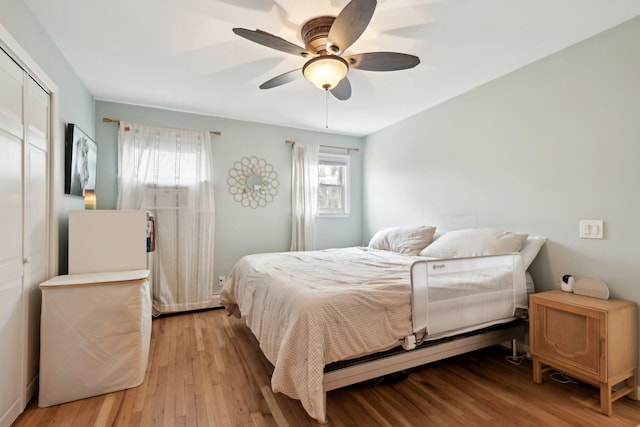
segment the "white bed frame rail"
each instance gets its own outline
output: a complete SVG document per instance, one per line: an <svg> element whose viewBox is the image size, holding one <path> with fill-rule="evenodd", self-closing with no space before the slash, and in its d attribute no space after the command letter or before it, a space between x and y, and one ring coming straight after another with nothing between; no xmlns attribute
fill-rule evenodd
<svg viewBox="0 0 640 427"><path fill-rule="evenodd" d="M513 316L516 308L527 308L526 278L522 258L519 252L505 255L418 261L411 266L411 297L413 332L418 333L425 331L432 336ZM430 301L429 294L430 283L449 276L461 284L467 280L472 281L477 275L488 272L490 277L510 277L510 288L499 291L489 290L469 296L457 297L450 300ZM490 303L494 304L494 309L490 311L483 310L483 303ZM472 319L473 324L466 324L467 319Z"/></svg>

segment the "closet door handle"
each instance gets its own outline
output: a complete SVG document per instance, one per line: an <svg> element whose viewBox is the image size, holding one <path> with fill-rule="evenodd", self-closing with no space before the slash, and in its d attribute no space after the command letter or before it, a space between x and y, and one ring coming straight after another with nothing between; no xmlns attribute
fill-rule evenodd
<svg viewBox="0 0 640 427"><path fill-rule="evenodd" d="M31 262L31 257L27 257L23 258L23 264L27 264Z"/></svg>

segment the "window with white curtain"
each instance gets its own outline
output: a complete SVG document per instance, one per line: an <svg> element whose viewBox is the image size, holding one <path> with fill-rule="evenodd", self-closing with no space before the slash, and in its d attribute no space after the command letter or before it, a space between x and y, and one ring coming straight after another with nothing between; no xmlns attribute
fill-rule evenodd
<svg viewBox="0 0 640 427"><path fill-rule="evenodd" d="M184 148L179 154L174 151L166 151L158 150L157 155L157 167L154 171L154 176L147 177L148 183L160 187L171 187L175 186L177 182L194 182L202 178L196 175L198 169L192 166L197 164L196 152L187 152ZM176 160L179 159L179 164Z"/></svg>
<svg viewBox="0 0 640 427"><path fill-rule="evenodd" d="M215 221L212 170L213 159L209 132L153 126L121 121L118 138L118 209L150 210L155 216L156 248L152 264L153 304L154 313L166 313L207 308L214 305L213 288L215 282L213 266L214 254L214 229Z"/></svg>
<svg viewBox="0 0 640 427"><path fill-rule="evenodd" d="M318 214L321 216L347 216L350 214L349 191L349 182L350 156L347 154L319 153L318 178Z"/></svg>

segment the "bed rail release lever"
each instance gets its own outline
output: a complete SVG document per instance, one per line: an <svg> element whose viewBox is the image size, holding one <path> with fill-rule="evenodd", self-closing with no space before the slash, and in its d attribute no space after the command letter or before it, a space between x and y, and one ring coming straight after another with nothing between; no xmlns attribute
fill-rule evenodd
<svg viewBox="0 0 640 427"><path fill-rule="evenodd" d="M415 335L409 335L404 338L402 345L403 349L408 351L416 348L416 339Z"/></svg>

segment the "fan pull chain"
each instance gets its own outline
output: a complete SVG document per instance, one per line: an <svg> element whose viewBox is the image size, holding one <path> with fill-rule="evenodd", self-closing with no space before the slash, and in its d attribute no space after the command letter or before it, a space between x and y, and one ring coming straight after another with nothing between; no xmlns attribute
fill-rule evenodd
<svg viewBox="0 0 640 427"><path fill-rule="evenodd" d="M329 111L328 107L329 95L329 91L327 90L325 90L325 97L326 95L325 102L326 107L325 116L325 128L328 129L328 115Z"/></svg>

